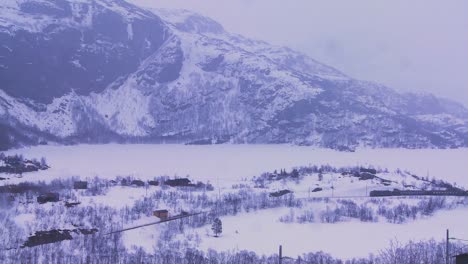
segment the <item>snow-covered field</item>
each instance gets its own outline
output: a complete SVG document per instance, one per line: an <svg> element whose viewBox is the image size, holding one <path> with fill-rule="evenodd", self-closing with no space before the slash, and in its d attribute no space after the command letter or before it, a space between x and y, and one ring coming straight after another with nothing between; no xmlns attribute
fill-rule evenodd
<svg viewBox="0 0 468 264"><path fill-rule="evenodd" d="M345 166L365 166L369 165L394 170L398 169L407 170L420 176L425 176L433 177L468 187L468 175L465 168L468 163L468 149L424 149L420 150L398 149L359 149L355 152L340 152L328 149L301 146L281 145L207 145L201 146L136 144L130 145L110 144L106 145L48 146L34 147L8 151L7 154L21 153L26 157L33 158L45 157L52 168L46 171L35 173L34 177L24 176L28 180L38 179L43 180L70 176L114 178L118 176L132 176L144 179L162 175L172 176L177 175L182 177L188 175L197 180L210 181L215 184L219 178L220 184L230 185L238 180L255 176L265 172L283 168L290 169L296 166L329 164L336 167Z"/></svg>
<svg viewBox="0 0 468 264"><path fill-rule="evenodd" d="M439 179L468 188L468 176L465 172L468 155L468 149L433 150L379 149L359 149L355 152L342 152L326 149L285 145L220 145L198 146L170 145L128 145L111 144L107 145L41 146L7 151L6 155L21 154L28 159L45 157L51 168L47 170L23 174L22 177L7 175L4 184L43 180L47 182L55 179L76 176L89 181L96 176L110 180L120 176L146 180L161 176L188 176L195 181L209 181L216 187L221 186L220 193L235 192L234 184L242 183L253 192L270 192L286 188L295 191L295 198L305 198L311 195L309 186L321 186L324 190L311 196L329 196L332 178L335 195L364 195L373 186L378 189L384 187L374 180L362 181L355 178L337 173L327 173L320 182L315 175L302 177L300 183L289 179L269 182L264 189L253 188L252 177L282 169L290 171L293 167L326 164L336 167L351 166L369 166L388 169L390 173L379 173L378 176L393 181L389 188L399 187L400 181L415 180L408 175L392 173L398 169L421 176ZM294 210L298 212L316 206L323 210L324 204L306 202L301 208L280 207L247 212L243 211L234 216L222 216L223 232L220 238L213 238L209 225L194 229L186 228L183 234L177 234L178 239L203 250L213 249L221 251L251 250L261 254L275 254L280 244L284 246L285 255L295 257L303 253L322 251L344 259L367 256L388 247L392 240L405 243L411 240L415 241L433 239L442 240L447 227L458 237L468 237L467 223L468 207L461 207L449 210L439 210L435 215L420 217L402 224L395 224L384 221L364 222L355 219L332 223L324 223L318 220L312 223L282 222L278 219ZM120 210L133 207L135 203L158 190L166 193L170 191L178 192L178 189L158 187L140 188L128 186L113 186L100 196L80 195L80 191L74 190L83 206L101 204ZM157 225L123 232L123 243L128 250L141 246L147 252L154 252L163 226ZM23 213L15 216L14 221L20 226L28 226L37 220L32 205L24 205ZM156 217L144 215L127 223L124 228L156 221ZM181 201L175 206L191 212L189 206ZM404 203L410 205L417 203L418 199L406 199ZM208 196L215 197L219 190L208 192ZM367 198L354 198L358 204Z"/></svg>
<svg viewBox="0 0 468 264"><path fill-rule="evenodd" d="M296 257L308 252L324 251L336 257L344 259L367 257L370 253L374 254L381 250L389 247L391 242L405 243L411 241L417 241L434 239L443 240L447 228L459 237L468 237L467 223L468 213L467 208L439 212L429 218L403 224L379 223L373 223L361 222L356 220L337 224L321 223L309 223L305 224L293 223L282 223L277 220L279 216L288 212L288 208L280 208L261 211L256 213L245 213L241 215L222 218L224 228L222 237L216 238L211 235L207 236L207 228L202 228L196 231L203 240L199 248L206 249L210 248L221 251L229 249L238 250L250 250L262 254L273 254L278 252L278 245L283 245L283 249L286 256Z"/></svg>

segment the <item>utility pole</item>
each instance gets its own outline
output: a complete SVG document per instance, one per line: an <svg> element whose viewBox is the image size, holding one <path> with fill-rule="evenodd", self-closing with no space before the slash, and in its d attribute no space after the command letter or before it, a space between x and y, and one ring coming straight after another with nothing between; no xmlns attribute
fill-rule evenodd
<svg viewBox="0 0 468 264"><path fill-rule="evenodd" d="M446 234L446 264L449 264L449 229L447 229Z"/></svg>
<svg viewBox="0 0 468 264"><path fill-rule="evenodd" d="M282 258L283 260L282 253L282 245L280 245L279 248L279 264L282 264Z"/></svg>
<svg viewBox="0 0 468 264"><path fill-rule="evenodd" d="M216 217L219 217L219 206L221 193L219 179L219 172L217 175L218 195L216 203Z"/></svg>

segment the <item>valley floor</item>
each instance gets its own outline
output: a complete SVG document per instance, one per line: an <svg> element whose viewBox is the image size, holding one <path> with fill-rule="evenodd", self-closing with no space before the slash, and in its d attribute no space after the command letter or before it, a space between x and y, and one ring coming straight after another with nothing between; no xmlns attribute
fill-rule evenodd
<svg viewBox="0 0 468 264"><path fill-rule="evenodd" d="M10 209L3 218L6 223L11 220L25 235L33 233L41 228L72 228L76 222L88 227L94 227L92 221L103 222L90 217L80 222L79 218L67 219L73 212L80 213L90 210L99 217L99 210L106 212L111 224L116 224L120 229L156 221L150 210L165 208L180 212L185 211L192 212L211 209L220 197L238 197L251 199L234 212L222 214L223 230L221 237L213 237L210 223L200 219L200 224L184 222L185 227L174 223L150 226L122 233L122 243L127 250L135 251L140 248L149 253L160 249L164 240L183 243L185 247L198 248L202 250L233 251L247 250L266 255L276 254L279 244L283 245L285 255L295 257L305 253L323 251L341 259L363 258L387 248L393 243L405 243L412 241L443 240L446 228L461 238L468 238L466 223L468 216L468 199L460 198L435 199L424 197L396 198L365 198L370 190L401 188L411 183L412 188L430 188L430 181L417 179L412 175L443 180L457 187L468 188L468 176L465 172L468 149L438 150L430 149L418 150L396 149L359 149L355 152L341 152L325 149L284 145L226 145L204 146L162 145L111 145L43 146L7 151L6 155L21 154L28 158L45 158L51 169L21 175L1 174L6 180L0 181L4 185L25 182L52 182L57 179L80 178L101 187L101 181L107 186L95 192L72 190L62 192L67 198L81 201L78 209L63 209L60 203L40 205L21 202L27 198L19 197L15 208ZM336 172L327 172L319 181L316 173L305 174L296 179L269 180L267 172L285 170L289 172L295 167L329 165L333 167L371 167L379 170L377 179L361 180L354 176ZM148 186L139 188L135 186L107 185L111 181L127 177L145 181L163 178L185 177L214 186L214 190L191 191L165 186ZM373 211L372 220L363 221L352 217L345 217L338 221L323 220L327 213L343 205L346 211L353 206ZM399 223L389 222L385 212L377 213L403 205L413 207L413 218L408 216ZM267 194L283 189L291 190L294 194L276 199ZM314 213L314 220L298 223L299 216L308 212ZM442 206L431 208L429 213L422 212L433 202L441 202ZM255 200L267 199L265 206L256 207ZM312 187L321 187L321 191L311 193ZM381 178L392 183L387 186L382 184ZM202 200L197 206L191 203ZM176 227L181 230L171 232ZM63 216L52 216L58 213Z"/></svg>

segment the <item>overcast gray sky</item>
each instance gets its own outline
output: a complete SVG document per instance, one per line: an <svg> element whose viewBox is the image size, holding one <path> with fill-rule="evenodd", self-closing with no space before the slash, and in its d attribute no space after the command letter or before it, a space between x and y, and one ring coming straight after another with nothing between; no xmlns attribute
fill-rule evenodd
<svg viewBox="0 0 468 264"><path fill-rule="evenodd" d="M457 100L468 106L468 0L357 0L350 1L338 0L202 0L131 0L146 6L189 9L210 17L218 21L229 31L275 44L288 46L306 53L317 60L328 64L355 78L379 82L401 91L425 91Z"/></svg>

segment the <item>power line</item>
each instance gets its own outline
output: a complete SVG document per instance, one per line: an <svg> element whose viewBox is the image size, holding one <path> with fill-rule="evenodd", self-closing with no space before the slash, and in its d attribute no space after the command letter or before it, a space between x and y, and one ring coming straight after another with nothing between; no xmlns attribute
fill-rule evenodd
<svg viewBox="0 0 468 264"><path fill-rule="evenodd" d="M136 229L148 226L160 224L166 222L172 221L189 217L206 213L208 212L197 212L199 213L187 214L183 215L179 215L165 219L163 219L159 221L145 224L127 228L110 232L103 235L108 235L116 233L124 232L130 230Z"/></svg>
<svg viewBox="0 0 468 264"><path fill-rule="evenodd" d="M468 242L468 239L461 239L452 237L448 239L453 240Z"/></svg>

